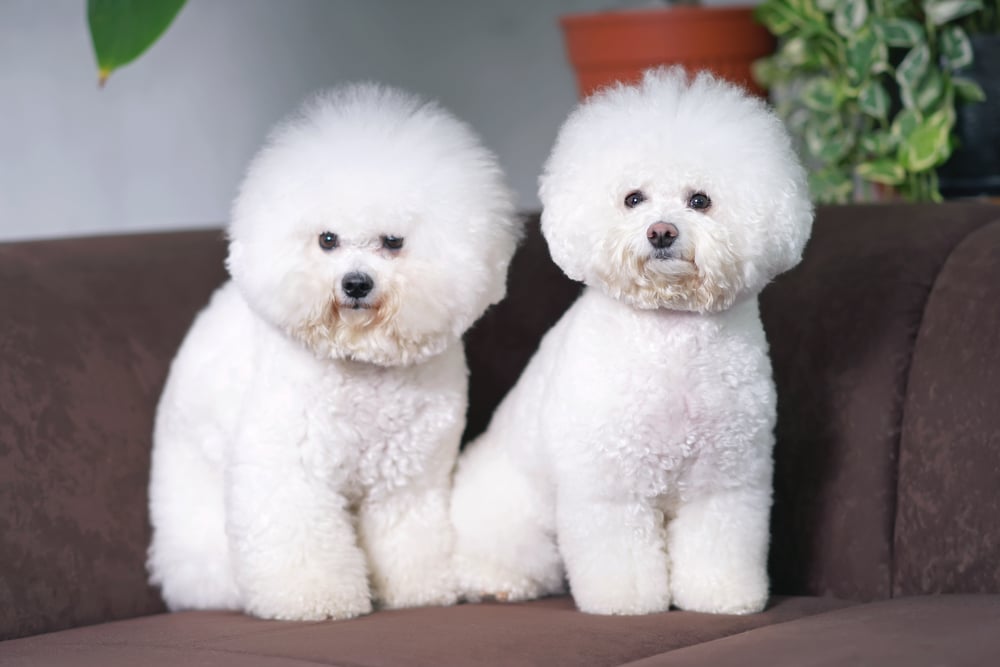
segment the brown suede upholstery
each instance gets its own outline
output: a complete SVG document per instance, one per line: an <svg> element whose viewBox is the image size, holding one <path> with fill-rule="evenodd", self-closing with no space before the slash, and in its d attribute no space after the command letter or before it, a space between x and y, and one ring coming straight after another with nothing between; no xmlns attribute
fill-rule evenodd
<svg viewBox="0 0 1000 667"><path fill-rule="evenodd" d="M804 262L765 290L761 302L779 393L771 574L776 597L767 612L743 618L678 612L627 618L580 615L566 597L518 605L470 605L376 613L354 621L307 624L268 622L216 611L166 615L156 592L145 583L146 490L152 417L170 360L196 312L223 278L224 245L218 231L0 244L0 638L26 637L0 643L0 664L390 665L851 664L889 665L978 664L1000 650L1000 616L1000 207L981 204L822 208ZM480 432L544 334L580 290L551 264L534 218L512 268L508 299L490 311L466 338L471 375L468 437Z"/></svg>

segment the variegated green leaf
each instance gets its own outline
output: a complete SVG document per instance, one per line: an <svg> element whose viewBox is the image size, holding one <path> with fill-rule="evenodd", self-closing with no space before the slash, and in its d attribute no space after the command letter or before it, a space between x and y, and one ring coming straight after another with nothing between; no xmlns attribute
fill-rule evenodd
<svg viewBox="0 0 1000 667"><path fill-rule="evenodd" d="M906 172L902 165L891 159L882 159L877 161L862 163L856 167L855 172L859 176L867 181L891 185L897 185L903 182L906 176Z"/></svg>
<svg viewBox="0 0 1000 667"><path fill-rule="evenodd" d="M979 84L971 80L960 77L953 77L952 82L955 92L962 101L969 102L981 102L985 101L986 97L985 93Z"/></svg>
<svg viewBox="0 0 1000 667"><path fill-rule="evenodd" d="M859 93L858 100L859 105L862 111L868 115L878 119L886 119L889 110L890 100L889 96L883 85L875 80L870 80L863 85Z"/></svg>
<svg viewBox="0 0 1000 667"><path fill-rule="evenodd" d="M754 9L754 16L755 20L765 26L774 35L781 36L791 32L795 27L793 20L795 14L784 0L767 0Z"/></svg>
<svg viewBox="0 0 1000 667"><path fill-rule="evenodd" d="M983 8L981 0L923 0L923 5L924 11L928 18L936 25L940 26L953 20L972 13Z"/></svg>
<svg viewBox="0 0 1000 667"><path fill-rule="evenodd" d="M839 105L842 99L842 93L836 84L832 79L824 78L816 78L809 82L804 88L802 94L802 101L808 107L818 111L830 111L836 109Z"/></svg>
<svg viewBox="0 0 1000 667"><path fill-rule="evenodd" d="M816 0L816 5L818 9L825 13L832 13L836 6L838 0Z"/></svg>
<svg viewBox="0 0 1000 667"><path fill-rule="evenodd" d="M922 26L913 20L900 18L890 18L878 21L875 25L885 43L890 46L897 47L912 47L924 40L924 31Z"/></svg>
<svg viewBox="0 0 1000 667"><path fill-rule="evenodd" d="M903 59L896 71L896 78L901 88L904 99L904 104L909 108L913 107L912 93L923 78L929 68L930 56L930 51L927 45L922 43L912 48ZM905 104L910 96L910 104Z"/></svg>
<svg viewBox="0 0 1000 667"><path fill-rule="evenodd" d="M872 30L865 28L852 38L848 39L846 54L848 78L853 85L858 85L870 76L879 57L879 41L875 34Z"/></svg>
<svg viewBox="0 0 1000 667"><path fill-rule="evenodd" d="M845 37L849 37L859 31L866 21L868 17L868 8L866 0L838 0L834 10L834 27L837 32Z"/></svg>
<svg viewBox="0 0 1000 667"><path fill-rule="evenodd" d="M892 134L888 131L879 131L866 134L861 137L859 144L866 154L874 157L890 155L895 148L896 142Z"/></svg>
<svg viewBox="0 0 1000 667"><path fill-rule="evenodd" d="M949 133L946 125L928 120L916 127L901 145L901 158L907 169L912 172L920 172L932 168L943 161L942 156L947 154L949 147Z"/></svg>
<svg viewBox="0 0 1000 667"><path fill-rule="evenodd" d="M973 61L973 52L970 40L964 29L956 25L944 27L940 35L941 53L950 69L954 70L971 65Z"/></svg>
<svg viewBox="0 0 1000 667"><path fill-rule="evenodd" d="M919 114L911 109L905 109L896 114L891 126L891 133L897 145L902 145L912 133L920 124L920 118Z"/></svg>
<svg viewBox="0 0 1000 667"><path fill-rule="evenodd" d="M915 106L922 112L928 112L934 109L939 103L944 95L945 89L943 77L939 71L935 69L929 71L921 81L913 92Z"/></svg>
<svg viewBox="0 0 1000 667"><path fill-rule="evenodd" d="M849 202L853 189L853 181L850 174L846 170L835 167L831 167L814 171L809 174L809 183L812 196L819 203L841 204Z"/></svg>

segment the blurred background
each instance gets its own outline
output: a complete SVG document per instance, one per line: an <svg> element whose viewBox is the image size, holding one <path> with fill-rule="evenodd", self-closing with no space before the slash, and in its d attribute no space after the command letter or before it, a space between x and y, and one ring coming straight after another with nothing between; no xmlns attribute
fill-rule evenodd
<svg viewBox="0 0 1000 667"><path fill-rule="evenodd" d="M223 224L246 165L270 128L312 91L351 80L378 80L436 99L475 128L500 159L523 208L537 208L536 179L559 126L576 101L576 87L556 19L561 14L650 4L608 0L504 0L496 3L453 0L190 0L161 39L137 61L114 73L101 91L87 27L85 0L0 0L0 240L216 226Z"/></svg>

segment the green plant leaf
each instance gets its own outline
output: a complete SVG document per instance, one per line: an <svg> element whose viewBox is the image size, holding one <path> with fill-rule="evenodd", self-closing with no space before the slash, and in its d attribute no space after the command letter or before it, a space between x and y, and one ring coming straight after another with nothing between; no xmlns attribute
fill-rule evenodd
<svg viewBox="0 0 1000 667"><path fill-rule="evenodd" d="M897 185L901 183L905 180L906 172L902 165L891 159L882 159L878 160L859 164L855 169L855 173L862 178L868 181L890 185Z"/></svg>
<svg viewBox="0 0 1000 667"><path fill-rule="evenodd" d="M922 43L912 48L907 54L897 68L896 73L896 79L900 87L900 92L903 103L906 108L916 108L916 103L914 93L917 87L928 71L930 59L930 51L927 45Z"/></svg>
<svg viewBox="0 0 1000 667"><path fill-rule="evenodd" d="M971 42L965 30L961 26L953 25L943 29L940 36L941 53L950 69L954 70L971 65L973 61L973 52Z"/></svg>
<svg viewBox="0 0 1000 667"><path fill-rule="evenodd" d="M920 125L921 119L920 115L915 111L911 109L905 109L896 114L891 126L891 135L894 139L896 144L900 145L906 141L916 128Z"/></svg>
<svg viewBox="0 0 1000 667"><path fill-rule="evenodd" d="M847 170L837 167L830 167L810 172L808 179L812 196L817 201L821 203L847 203L853 191L853 182L850 174Z"/></svg>
<svg viewBox="0 0 1000 667"><path fill-rule="evenodd" d="M960 99L965 102L982 102L986 100L986 96L984 91L980 85L972 80L960 77L953 77L952 82L955 92Z"/></svg>
<svg viewBox="0 0 1000 667"><path fill-rule="evenodd" d="M816 4L817 8L823 12L828 13L832 13L836 6L838 0L816 0Z"/></svg>
<svg viewBox="0 0 1000 667"><path fill-rule="evenodd" d="M896 142L890 131L879 131L865 134L861 138L859 143L863 151L868 155L872 157L887 156L893 153L896 146Z"/></svg>
<svg viewBox="0 0 1000 667"><path fill-rule="evenodd" d="M876 66L878 61L886 58L884 48L880 49L881 44L873 31L865 28L848 41L846 52L847 70L848 78L853 85L857 86L870 77L873 72L880 68Z"/></svg>
<svg viewBox="0 0 1000 667"><path fill-rule="evenodd" d="M936 25L940 26L953 20L980 10L983 6L981 0L923 0L924 11L930 21Z"/></svg>
<svg viewBox="0 0 1000 667"><path fill-rule="evenodd" d="M858 98L859 106L864 113L878 119L885 120L888 114L890 103L890 99L888 93L883 85L875 80L869 80L864 84L860 90Z"/></svg>
<svg viewBox="0 0 1000 667"><path fill-rule="evenodd" d="M836 109L843 98L843 94L841 90L833 80L825 77L816 77L804 86L802 93L802 102L810 108L819 111L831 111Z"/></svg>
<svg viewBox="0 0 1000 667"><path fill-rule="evenodd" d="M777 36L785 35L794 29L795 25L793 21L794 13L783 0L767 0L755 8L753 13L756 21L764 26L773 34Z"/></svg>
<svg viewBox="0 0 1000 667"><path fill-rule="evenodd" d="M88 0L87 7L88 22L99 71L99 81L102 86L113 71L135 60L152 45L169 26L187 0Z"/></svg>
<svg viewBox="0 0 1000 667"><path fill-rule="evenodd" d="M881 19L875 23L875 27L886 44L893 47L912 47L924 40L924 30L916 21L902 18Z"/></svg>
<svg viewBox="0 0 1000 667"><path fill-rule="evenodd" d="M909 172L919 172L924 171L942 163L950 153L949 126L945 120L943 112L938 112L915 128L900 146L901 152L900 158Z"/></svg>
<svg viewBox="0 0 1000 667"><path fill-rule="evenodd" d="M837 32L845 37L849 37L858 32L865 23L868 17L868 8L866 0L838 0L834 10L834 27Z"/></svg>
<svg viewBox="0 0 1000 667"><path fill-rule="evenodd" d="M924 112L929 112L938 106L944 94L945 90L944 80L942 75L938 70L934 69L929 71L921 81L913 92L915 107Z"/></svg>
<svg viewBox="0 0 1000 667"><path fill-rule="evenodd" d="M855 139L853 135L846 130L840 115L836 113L828 114L815 112L806 120L803 136L805 140L806 147L810 154L826 165L835 164L851 151L854 145Z"/></svg>

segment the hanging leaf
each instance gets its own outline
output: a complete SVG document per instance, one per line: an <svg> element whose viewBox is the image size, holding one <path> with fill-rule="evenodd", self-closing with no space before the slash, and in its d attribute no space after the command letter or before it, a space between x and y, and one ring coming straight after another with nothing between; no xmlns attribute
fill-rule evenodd
<svg viewBox="0 0 1000 667"><path fill-rule="evenodd" d="M805 105L818 111L832 111L838 107L843 97L842 92L832 79L820 77L812 80L805 86L802 92L802 100Z"/></svg>
<svg viewBox="0 0 1000 667"><path fill-rule="evenodd" d="M897 185L901 183L905 180L906 172L902 166L892 159L882 159L877 161L862 163L856 167L855 173L862 178L869 181L889 185Z"/></svg>
<svg viewBox="0 0 1000 667"><path fill-rule="evenodd" d="M860 140L859 144L866 154L873 157L890 155L894 150L896 146L896 141L890 131L880 131L863 135Z"/></svg>
<svg viewBox="0 0 1000 667"><path fill-rule="evenodd" d="M908 170L912 172L920 172L931 168L943 162L950 152L949 127L944 118L944 114L939 112L914 129L901 146L901 159Z"/></svg>
<svg viewBox="0 0 1000 667"><path fill-rule="evenodd" d="M848 40L846 53L848 78L853 85L859 85L871 75L880 56L878 38L872 30L864 29L853 38Z"/></svg>
<svg viewBox="0 0 1000 667"><path fill-rule="evenodd" d="M944 79L939 71L935 69L928 72L918 85L915 91L913 91L915 107L924 112L928 112L937 107L943 96L945 91Z"/></svg>
<svg viewBox="0 0 1000 667"><path fill-rule="evenodd" d="M982 4L981 0L923 0L923 5L924 11L927 16L935 25L940 26L957 18L961 17L982 9Z"/></svg>
<svg viewBox="0 0 1000 667"><path fill-rule="evenodd" d="M903 144L920 124L920 117L916 112L911 109L905 109L896 114L891 126L891 133L897 145Z"/></svg>
<svg viewBox="0 0 1000 667"><path fill-rule="evenodd" d="M893 47L912 47L924 40L924 31L922 26L913 20L900 18L881 19L875 23L875 28L881 35L886 44Z"/></svg>
<svg viewBox="0 0 1000 667"><path fill-rule="evenodd" d="M866 0L838 0L834 10L834 27L838 33L845 37L849 37L858 32L865 23L868 17L868 8Z"/></svg>
<svg viewBox="0 0 1000 667"><path fill-rule="evenodd" d="M187 0L88 0L87 9L89 27L99 70L99 81L102 86L112 72L136 59L150 47L169 26Z"/></svg>
<svg viewBox="0 0 1000 667"><path fill-rule="evenodd" d="M986 96L984 91L980 85L972 80L960 77L953 77L952 82L955 92L960 99L966 102L982 102L986 100Z"/></svg>
<svg viewBox="0 0 1000 667"><path fill-rule="evenodd" d="M753 13L756 21L764 26L776 36L783 36L795 28L794 18L795 12L782 0L767 0L755 8Z"/></svg>
<svg viewBox="0 0 1000 667"><path fill-rule="evenodd" d="M868 115L878 119L885 120L889 111L890 99L888 93L882 84L875 80L870 80L863 85L859 93L858 102L862 111Z"/></svg>
<svg viewBox="0 0 1000 667"><path fill-rule="evenodd" d="M847 203L853 191L853 182L850 175L846 170L836 167L830 167L810 172L808 179L812 196L817 201L821 203Z"/></svg>
<svg viewBox="0 0 1000 667"><path fill-rule="evenodd" d="M973 61L973 52L971 42L966 32L960 26L954 25L943 29L941 33L941 52L949 68L954 70L971 65Z"/></svg>

